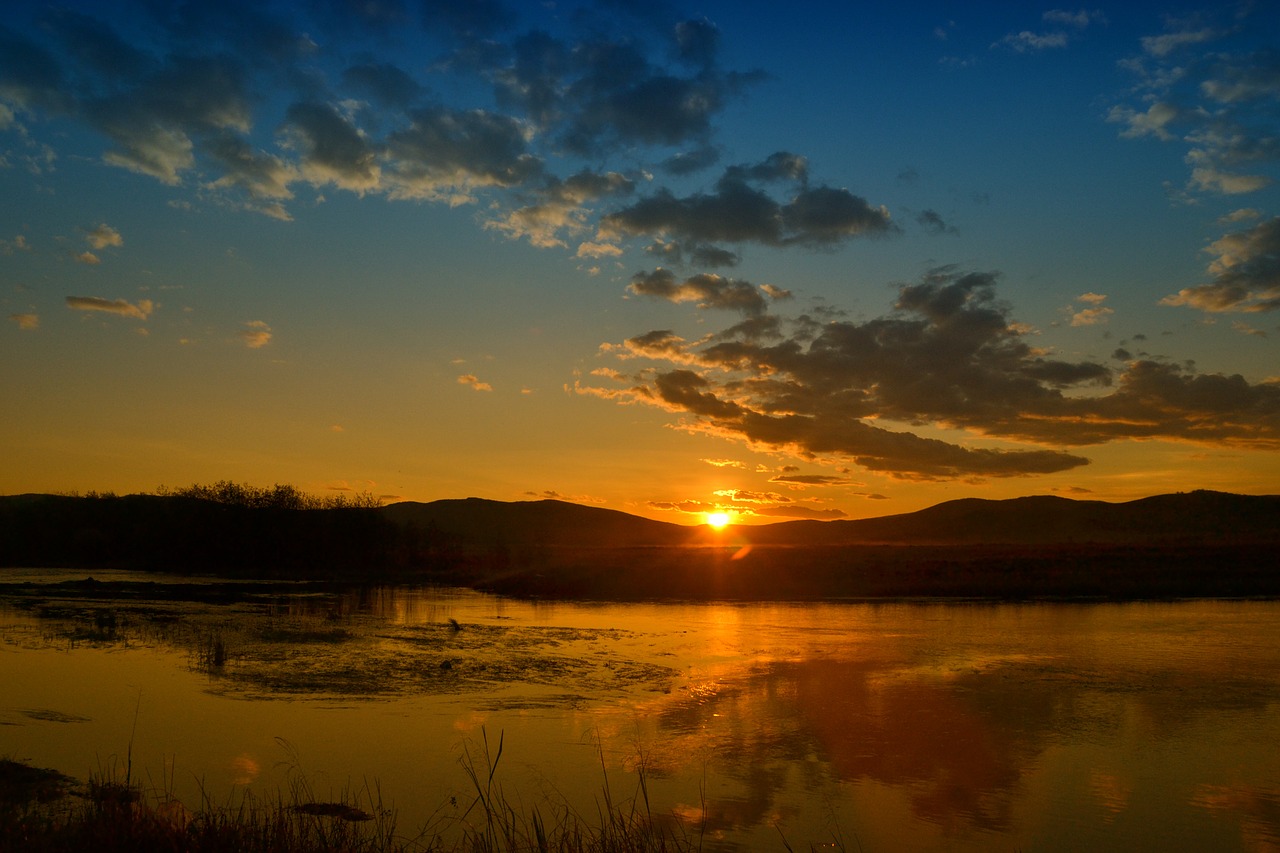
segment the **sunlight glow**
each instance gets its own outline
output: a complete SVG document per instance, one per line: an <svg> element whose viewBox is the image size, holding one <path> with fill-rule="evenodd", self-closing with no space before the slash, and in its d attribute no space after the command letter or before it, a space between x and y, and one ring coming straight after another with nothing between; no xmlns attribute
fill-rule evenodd
<svg viewBox="0 0 1280 853"><path fill-rule="evenodd" d="M726 526L730 521L730 517L728 513L720 511L706 513L706 523L713 528L720 529Z"/></svg>

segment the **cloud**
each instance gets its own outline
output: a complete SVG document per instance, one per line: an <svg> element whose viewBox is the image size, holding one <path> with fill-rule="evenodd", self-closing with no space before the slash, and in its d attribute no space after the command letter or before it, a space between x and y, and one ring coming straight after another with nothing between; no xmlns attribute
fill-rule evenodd
<svg viewBox="0 0 1280 853"><path fill-rule="evenodd" d="M1021 32L1007 34L997 44L1009 47L1018 52L1033 52L1053 48L1065 47L1068 43L1068 35L1064 32L1060 31L1041 33L1036 33L1029 31L1019 31Z"/></svg>
<svg viewBox="0 0 1280 853"><path fill-rule="evenodd" d="M599 173L583 170L564 180L547 174L541 184L524 190L529 203L512 211L504 217L486 222L485 227L502 231L514 238L526 237L533 245L542 247L565 246L564 236L581 233L588 228L587 219L591 211L589 204L603 198L630 194L634 189L634 181L618 172ZM606 257L620 255L622 250L612 244L587 241L580 244L576 253L578 257Z"/></svg>
<svg viewBox="0 0 1280 853"><path fill-rule="evenodd" d="M98 297L89 297L67 296L65 300L66 305L74 310L102 312L146 321L153 311L155 306L151 300L143 299L136 304L130 303L123 299L110 300Z"/></svg>
<svg viewBox="0 0 1280 853"><path fill-rule="evenodd" d="M720 459L704 458L699 460L711 466L720 468L727 467L745 469L746 465L740 461L731 459Z"/></svg>
<svg viewBox="0 0 1280 853"><path fill-rule="evenodd" d="M714 165L720 152L712 140L714 117L764 75L721 66L719 29L705 19L678 20L666 12L646 17L644 29L587 7L570 16L542 10L521 10L538 21L528 30L516 31L517 18L501 2L332 2L279 7L229 0L215 11L192 4L150 4L147 31L118 28L111 16L50 9L30 31L0 30L0 123L12 128L19 113L68 119L95 130L104 141L102 161L175 187L196 181L207 197L227 196L231 207L288 221L297 184L451 204L486 202L484 217L496 231L543 246L567 246L567 236L596 230L599 200L631 190L631 176L604 189L585 187L582 172L565 178L553 166L622 153L635 164L649 156L669 175L687 175ZM387 36L421 27L437 54L430 63L388 58ZM815 197L791 210L795 217L840 217L832 199ZM607 239L580 241L584 258L617 252ZM465 106L451 105L427 81L445 76ZM488 109L473 109L477 84L493 88ZM698 259L733 263L733 254L707 247Z"/></svg>
<svg viewBox="0 0 1280 853"><path fill-rule="evenodd" d="M1150 36L1142 37L1140 41L1143 51L1151 56L1163 58L1187 46L1202 44L1220 38L1220 33L1209 27L1195 30L1189 30L1185 29L1156 36Z"/></svg>
<svg viewBox="0 0 1280 853"><path fill-rule="evenodd" d="M391 164L393 197L456 200L469 198L471 190L478 187L513 187L542 176L543 162L527 150L528 129L515 118L482 110L453 111L442 108L423 108L410 113L410 126L391 134L387 141L387 156Z"/></svg>
<svg viewBox="0 0 1280 853"><path fill-rule="evenodd" d="M300 153L299 173L316 185L332 184L358 193L373 189L379 185L381 171L377 150L355 124L330 104L314 102L300 102L290 106L286 114L285 129L290 146Z"/></svg>
<svg viewBox="0 0 1280 853"><path fill-rule="evenodd" d="M916 222L932 234L942 234L947 233L954 234L959 232L953 227L948 225L936 211L927 209L916 215Z"/></svg>
<svg viewBox="0 0 1280 853"><path fill-rule="evenodd" d="M1226 235L1209 246L1208 251L1217 257L1207 266L1212 281L1164 298L1162 304L1174 306L1190 306L1210 313L1231 312L1264 312L1280 309L1280 217L1275 217L1249 229Z"/></svg>
<svg viewBox="0 0 1280 853"><path fill-rule="evenodd" d="M1074 327L1097 325L1107 322L1110 316L1114 314L1114 310L1101 304L1108 298L1101 294L1089 292L1077 297L1077 302L1086 304L1092 307L1080 309L1067 309L1071 314L1070 325Z"/></svg>
<svg viewBox="0 0 1280 853"><path fill-rule="evenodd" d="M804 159L780 151L762 163L727 168L713 190L681 197L664 188L632 205L603 216L600 233L608 240L644 236L673 241L686 251L717 243L756 243L776 247L799 246L822 248L834 246L853 238L894 234L898 229L884 206L873 206L864 199L844 189L808 185ZM782 202L754 184L785 180L797 183L795 191Z"/></svg>
<svg viewBox="0 0 1280 853"><path fill-rule="evenodd" d="M793 504L756 507L752 510L753 514L768 517L785 517L824 520L830 520L848 518L848 513L834 508L820 509Z"/></svg>
<svg viewBox="0 0 1280 853"><path fill-rule="evenodd" d="M93 253L88 251L71 255L79 263L90 266L95 266L101 264L101 259Z"/></svg>
<svg viewBox="0 0 1280 853"><path fill-rule="evenodd" d="M1080 10L1076 11L1058 10L1050 10L1043 13L1042 19L1045 23L1055 25L1060 28L1037 32L1025 30L1008 34L991 47L1006 47L1020 53L1027 53L1066 47L1073 39L1072 31L1080 33L1092 24L1106 24L1107 18L1101 11Z"/></svg>
<svg viewBox="0 0 1280 853"><path fill-rule="evenodd" d="M1024 330L995 297L996 275L944 267L900 288L894 314L861 322L839 320L820 325L801 319L778 325L779 338L724 332L690 342L669 331L655 331L603 349L602 353L653 362L625 377L626 388L577 387L578 392L626 403L645 403L683 416L683 428L814 461L850 464L903 479L1029 476L1071 470L1089 461L1064 449L1125 439L1158 439L1280 449L1280 384L1251 384L1240 376L1196 373L1190 369L1149 360L1132 361L1120 374L1098 362L1058 360L1026 342ZM934 428L956 431L960 439L943 440Z"/></svg>
<svg viewBox="0 0 1280 853"><path fill-rule="evenodd" d="M840 476L824 475L783 474L773 477L769 481L798 487L844 485L853 482L850 478Z"/></svg>
<svg viewBox="0 0 1280 853"><path fill-rule="evenodd" d="M737 310L749 315L758 315L766 309L765 291L745 281L723 277L712 273L702 273L680 281L668 270L659 267L652 272L641 272L634 275L627 289L631 293L663 299L674 303L693 302L701 309L722 309Z"/></svg>
<svg viewBox="0 0 1280 853"><path fill-rule="evenodd" d="M39 315L34 313L15 313L9 315L9 319L17 325L20 330L36 330L39 326Z"/></svg>
<svg viewBox="0 0 1280 853"><path fill-rule="evenodd" d="M20 234L15 236L12 241L0 240L0 254L9 255L16 251L28 252L32 251L32 247L28 242L25 235Z"/></svg>
<svg viewBox="0 0 1280 853"><path fill-rule="evenodd" d="M108 247L119 247L123 245L123 240L119 232L104 223L97 226L86 235L86 239L94 249L102 249Z"/></svg>
<svg viewBox="0 0 1280 853"><path fill-rule="evenodd" d="M480 380L473 374L465 374L457 376L457 383L469 386L477 391L490 392L494 389L489 383Z"/></svg>
<svg viewBox="0 0 1280 853"><path fill-rule="evenodd" d="M239 336L247 348L254 349L263 348L271 342L273 335L271 327L263 321L255 321L244 322L245 328L239 332Z"/></svg>

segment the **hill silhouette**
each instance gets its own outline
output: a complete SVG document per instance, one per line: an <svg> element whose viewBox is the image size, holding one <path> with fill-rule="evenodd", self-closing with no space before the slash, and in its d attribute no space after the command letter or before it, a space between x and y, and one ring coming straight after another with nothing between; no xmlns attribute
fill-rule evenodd
<svg viewBox="0 0 1280 853"><path fill-rule="evenodd" d="M617 511L553 500L502 502L475 498L418 503L397 503L380 510L395 523L428 529L462 543L527 547L671 547L733 541L758 545L806 546L817 545L1053 545L1099 543L1122 544L1204 544L1280 542L1280 495L1256 496L1207 491L1195 491L1144 498L1122 503L1038 496L999 500L971 498L948 501L916 512L856 520L819 521L801 520L754 526L736 526L719 535L704 525L690 526L656 521Z"/></svg>
<svg viewBox="0 0 1280 853"><path fill-rule="evenodd" d="M528 547L670 547L685 544L696 538L696 528L643 518L619 511L555 500L504 502L474 498L448 499L425 503L401 502L381 508L381 515L399 525L415 527L461 545Z"/></svg>

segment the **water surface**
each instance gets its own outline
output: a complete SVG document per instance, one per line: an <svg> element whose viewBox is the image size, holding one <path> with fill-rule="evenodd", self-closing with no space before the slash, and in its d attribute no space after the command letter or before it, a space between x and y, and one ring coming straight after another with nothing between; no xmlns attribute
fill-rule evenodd
<svg viewBox="0 0 1280 853"><path fill-rule="evenodd" d="M0 754L79 776L130 768L135 777L191 803L229 801L237 791L270 792L302 781L319 797L371 790L396 807L401 832L450 825L470 802L464 762L503 747L496 777L513 803L560 804L592 816L606 784L615 800L635 795L642 771L652 810L705 835L705 849L783 849L837 843L849 850L1277 850L1280 841L1280 602L1212 601L1110 604L583 604L523 602L456 590L377 588L337 596L272 592L214 604L163 600L158 587L139 597L10 597L0 609Z"/></svg>

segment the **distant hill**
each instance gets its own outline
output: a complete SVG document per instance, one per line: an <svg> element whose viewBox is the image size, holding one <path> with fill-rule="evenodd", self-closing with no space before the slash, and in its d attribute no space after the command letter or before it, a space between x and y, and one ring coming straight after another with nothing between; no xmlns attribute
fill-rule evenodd
<svg viewBox="0 0 1280 853"><path fill-rule="evenodd" d="M505 502L476 498L441 500L427 503L405 502L388 505L379 511L396 524L409 525L465 545L528 547L629 547L672 546L688 544L702 531L698 528L648 519L618 511L555 500Z"/></svg>
<svg viewBox="0 0 1280 853"><path fill-rule="evenodd" d="M1280 495L1254 496L1195 490L1120 503L1039 496L1000 500L970 498L945 502L917 512L857 520L783 522L757 526L738 526L718 537L705 526L686 526L651 520L621 512L551 500L508 503L475 498L389 505L380 511L392 521L428 530L442 537L473 545L571 547L662 547L730 541L783 546L878 544L902 545L997 544L1028 545L1092 544L1280 543Z"/></svg>
<svg viewBox="0 0 1280 853"><path fill-rule="evenodd" d="M748 536L755 544L1021 544L1155 544L1206 543L1211 544L1280 542L1280 495L1252 496L1201 490L1150 497L1123 503L1070 499L1054 496L1035 496L1001 500L970 498L945 502L917 512L858 520L786 522L754 529Z"/></svg>

